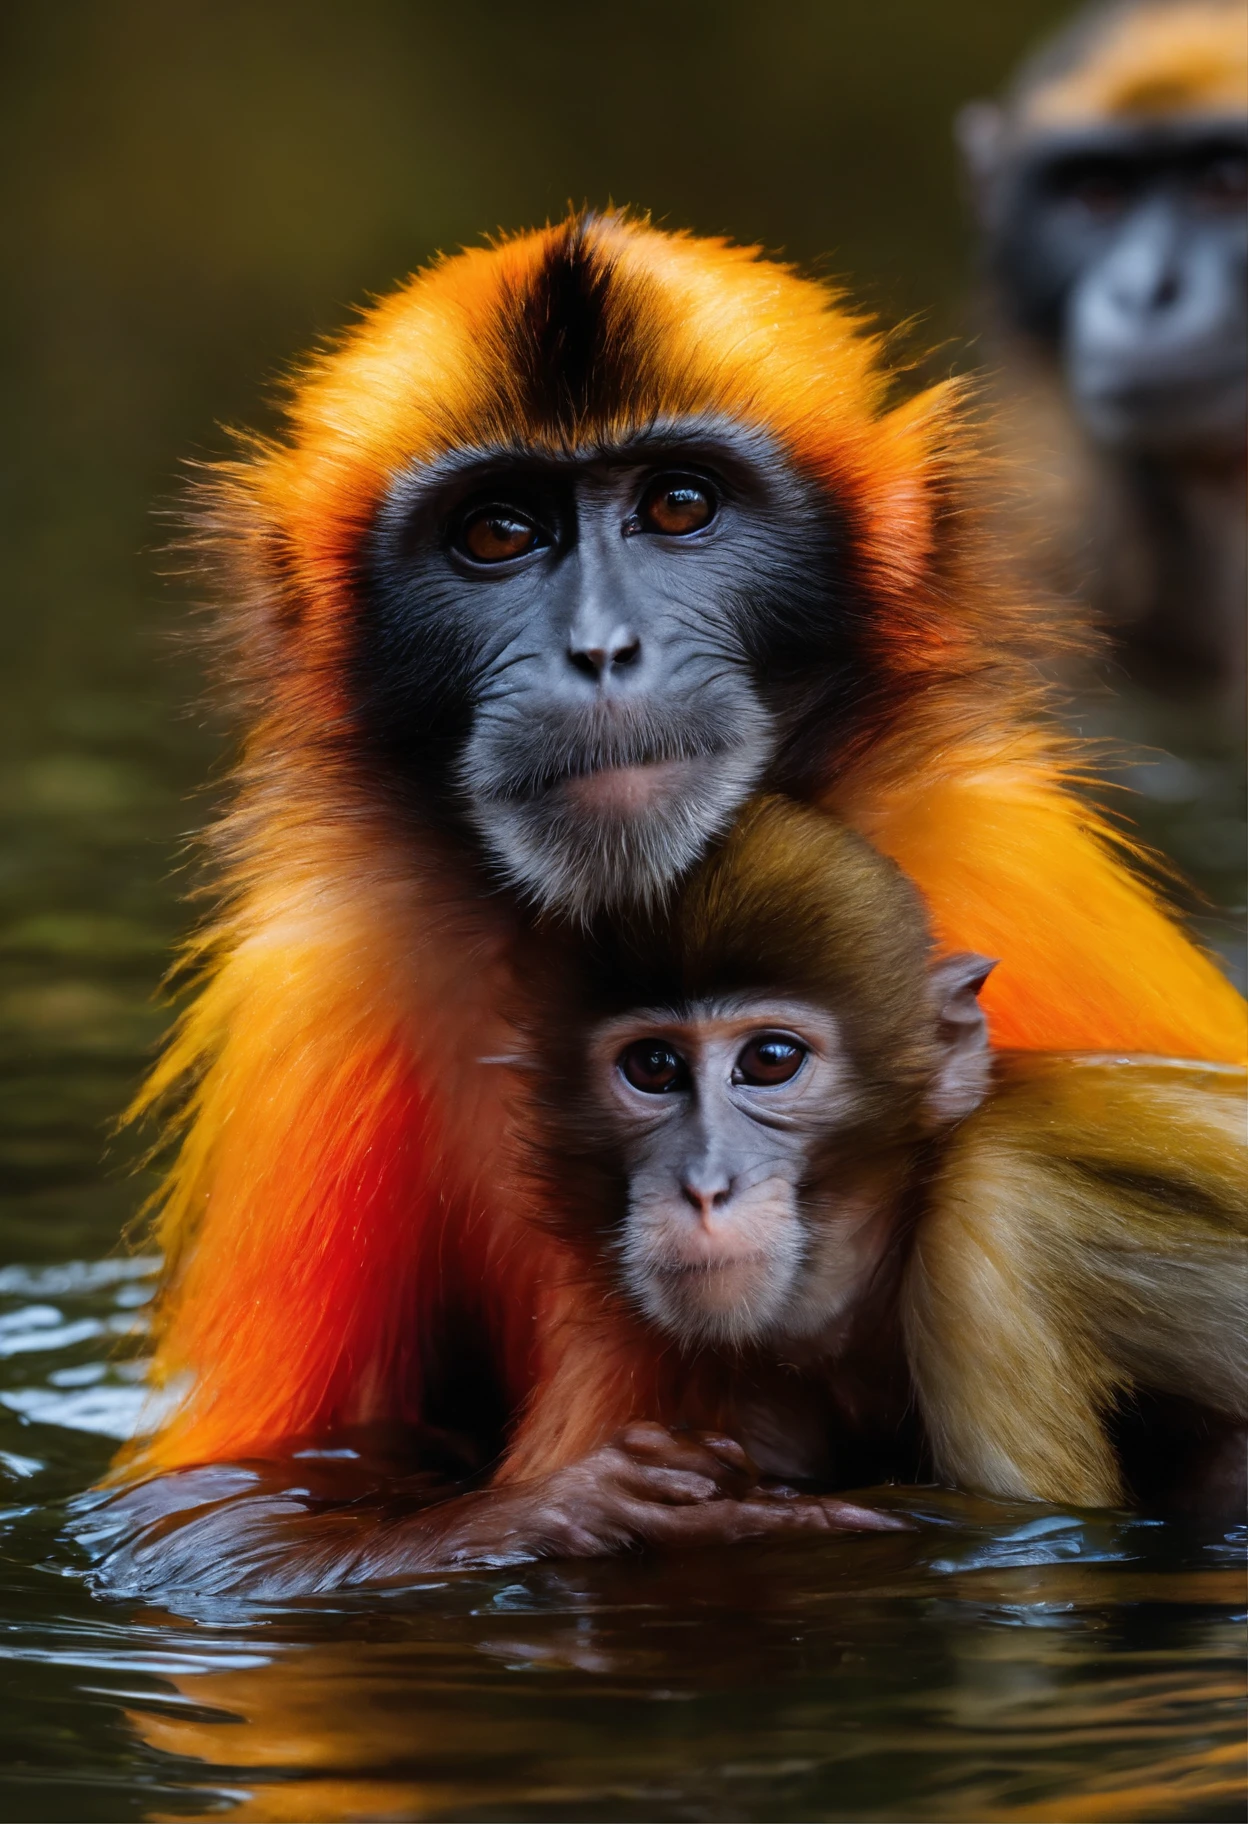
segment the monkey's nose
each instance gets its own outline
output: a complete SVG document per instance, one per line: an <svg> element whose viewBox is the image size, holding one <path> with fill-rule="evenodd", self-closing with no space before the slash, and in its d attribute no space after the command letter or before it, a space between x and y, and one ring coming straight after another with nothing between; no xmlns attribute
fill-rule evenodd
<svg viewBox="0 0 1248 1824"><path fill-rule="evenodd" d="M604 641L588 642L574 639L569 643L568 657L575 669L594 679L600 679L616 668L626 668L636 663L640 656L641 646L639 638L626 628L616 628Z"/></svg>
<svg viewBox="0 0 1248 1824"><path fill-rule="evenodd" d="M683 1199L698 1213L702 1225L709 1228L713 1223L715 1214L727 1204L732 1194L733 1180L724 1176L711 1181L698 1179L691 1175L682 1182L681 1191Z"/></svg>

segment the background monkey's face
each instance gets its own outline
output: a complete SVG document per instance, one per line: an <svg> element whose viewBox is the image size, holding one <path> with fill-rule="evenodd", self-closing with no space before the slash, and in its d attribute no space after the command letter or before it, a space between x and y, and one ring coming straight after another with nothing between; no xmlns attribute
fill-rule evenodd
<svg viewBox="0 0 1248 1824"><path fill-rule="evenodd" d="M1248 273L1248 140L1241 120L1156 125L1110 124L1040 143L1016 171L1008 212L1014 226L1000 254L1008 288L1021 321L1058 344L1075 408L1092 436L1108 445L1143 451L1239 454L1244 434L1245 284Z"/></svg>
<svg viewBox="0 0 1248 1824"><path fill-rule="evenodd" d="M1019 327L1059 356L1075 413L1091 436L1108 448L1178 461L1242 461L1245 420L1245 285L1248 278L1248 130L1243 8L1236 0L1149 0L1148 4L1085 8L1024 64L1004 105L977 102L963 111L958 124L992 267L1007 309Z"/></svg>
<svg viewBox="0 0 1248 1824"><path fill-rule="evenodd" d="M829 515L764 439L730 428L686 422L569 458L516 450L470 453L399 479L380 524L357 667L367 726L399 777L435 786L448 813L473 825L493 862L534 902L574 913L655 899L725 827L799 721L809 667L834 668L843 638L829 593Z"/></svg>

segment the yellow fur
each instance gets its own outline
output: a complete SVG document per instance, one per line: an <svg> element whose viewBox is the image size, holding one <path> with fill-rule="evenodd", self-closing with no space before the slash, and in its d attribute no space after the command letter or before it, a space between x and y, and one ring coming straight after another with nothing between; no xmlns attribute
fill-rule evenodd
<svg viewBox="0 0 1248 1824"><path fill-rule="evenodd" d="M959 1130L946 1154L915 1240L905 1295L907 1338L918 1398L941 1478L988 1493L1085 1505L1113 1505L1123 1489L1104 1423L1115 1399L1135 1388L1183 1394L1233 1417L1248 1417L1244 1336L1248 1318L1248 1151L1245 1147L1245 1073L1239 1069L1152 1059L1072 1058L1016 1055L1002 1062L999 1091Z"/></svg>

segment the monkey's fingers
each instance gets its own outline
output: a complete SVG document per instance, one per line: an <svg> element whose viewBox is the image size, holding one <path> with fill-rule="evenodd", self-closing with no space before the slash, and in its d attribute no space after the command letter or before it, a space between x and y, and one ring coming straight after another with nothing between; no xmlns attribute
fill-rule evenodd
<svg viewBox="0 0 1248 1824"><path fill-rule="evenodd" d="M861 1531L915 1531L914 1523L901 1516L830 1497L802 1497L821 1509L829 1526L835 1530Z"/></svg>
<svg viewBox="0 0 1248 1824"><path fill-rule="evenodd" d="M741 1444L734 1439L723 1434L707 1431L693 1431L687 1434L727 1467L740 1473L753 1482L758 1481L758 1470L753 1460Z"/></svg>
<svg viewBox="0 0 1248 1824"><path fill-rule="evenodd" d="M779 1480L766 1480L747 1498L752 1502L813 1503L821 1507L831 1523L845 1530L916 1530L913 1523L902 1517L830 1496L813 1496Z"/></svg>
<svg viewBox="0 0 1248 1824"><path fill-rule="evenodd" d="M719 1434L690 1431L673 1432L657 1424L645 1422L632 1425L619 1434L611 1448L625 1455L640 1467L680 1472L707 1479L713 1486L713 1492L740 1495L757 1482L755 1467L742 1448L732 1440Z"/></svg>
<svg viewBox="0 0 1248 1824"><path fill-rule="evenodd" d="M717 1503L733 1500L716 1479L693 1470L661 1465L649 1465L626 1462L612 1480L621 1497L635 1502L666 1506L682 1506Z"/></svg>
<svg viewBox="0 0 1248 1824"><path fill-rule="evenodd" d="M650 1503L689 1504L741 1499L754 1485L738 1471L728 1469L708 1452L692 1446L648 1458L611 1446L595 1460L597 1486L610 1500L610 1489L629 1499Z"/></svg>
<svg viewBox="0 0 1248 1824"><path fill-rule="evenodd" d="M786 1533L820 1533L858 1531L912 1531L909 1523L893 1515L830 1498L801 1497L787 1500L752 1499L737 1501L724 1499L693 1505L629 1504L628 1521L638 1540L658 1546L735 1543Z"/></svg>
<svg viewBox="0 0 1248 1824"><path fill-rule="evenodd" d="M753 1495L736 1505L740 1511L737 1522L742 1529L738 1537L750 1537L754 1530L767 1534L788 1531L913 1531L909 1522L894 1515L831 1497L804 1496Z"/></svg>

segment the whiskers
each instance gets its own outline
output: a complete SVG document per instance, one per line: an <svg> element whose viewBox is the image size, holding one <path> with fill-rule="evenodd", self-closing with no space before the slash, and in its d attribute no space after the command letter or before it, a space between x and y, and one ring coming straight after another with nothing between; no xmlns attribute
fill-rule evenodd
<svg viewBox="0 0 1248 1824"><path fill-rule="evenodd" d="M555 911L583 923L602 909L654 910L662 906L671 887L727 827L768 766L774 744L770 719L753 698L723 692L717 702L675 705L621 701L524 719L482 711L460 767L460 779L472 820L501 873L540 911ZM673 772L632 797L603 792L589 801L575 783L623 770L673 767Z"/></svg>
<svg viewBox="0 0 1248 1824"><path fill-rule="evenodd" d="M716 758L736 744L719 710L697 705L678 707L625 700L588 705L578 711L520 717L483 706L460 773L467 791L499 801L532 799L568 781L610 770Z"/></svg>

